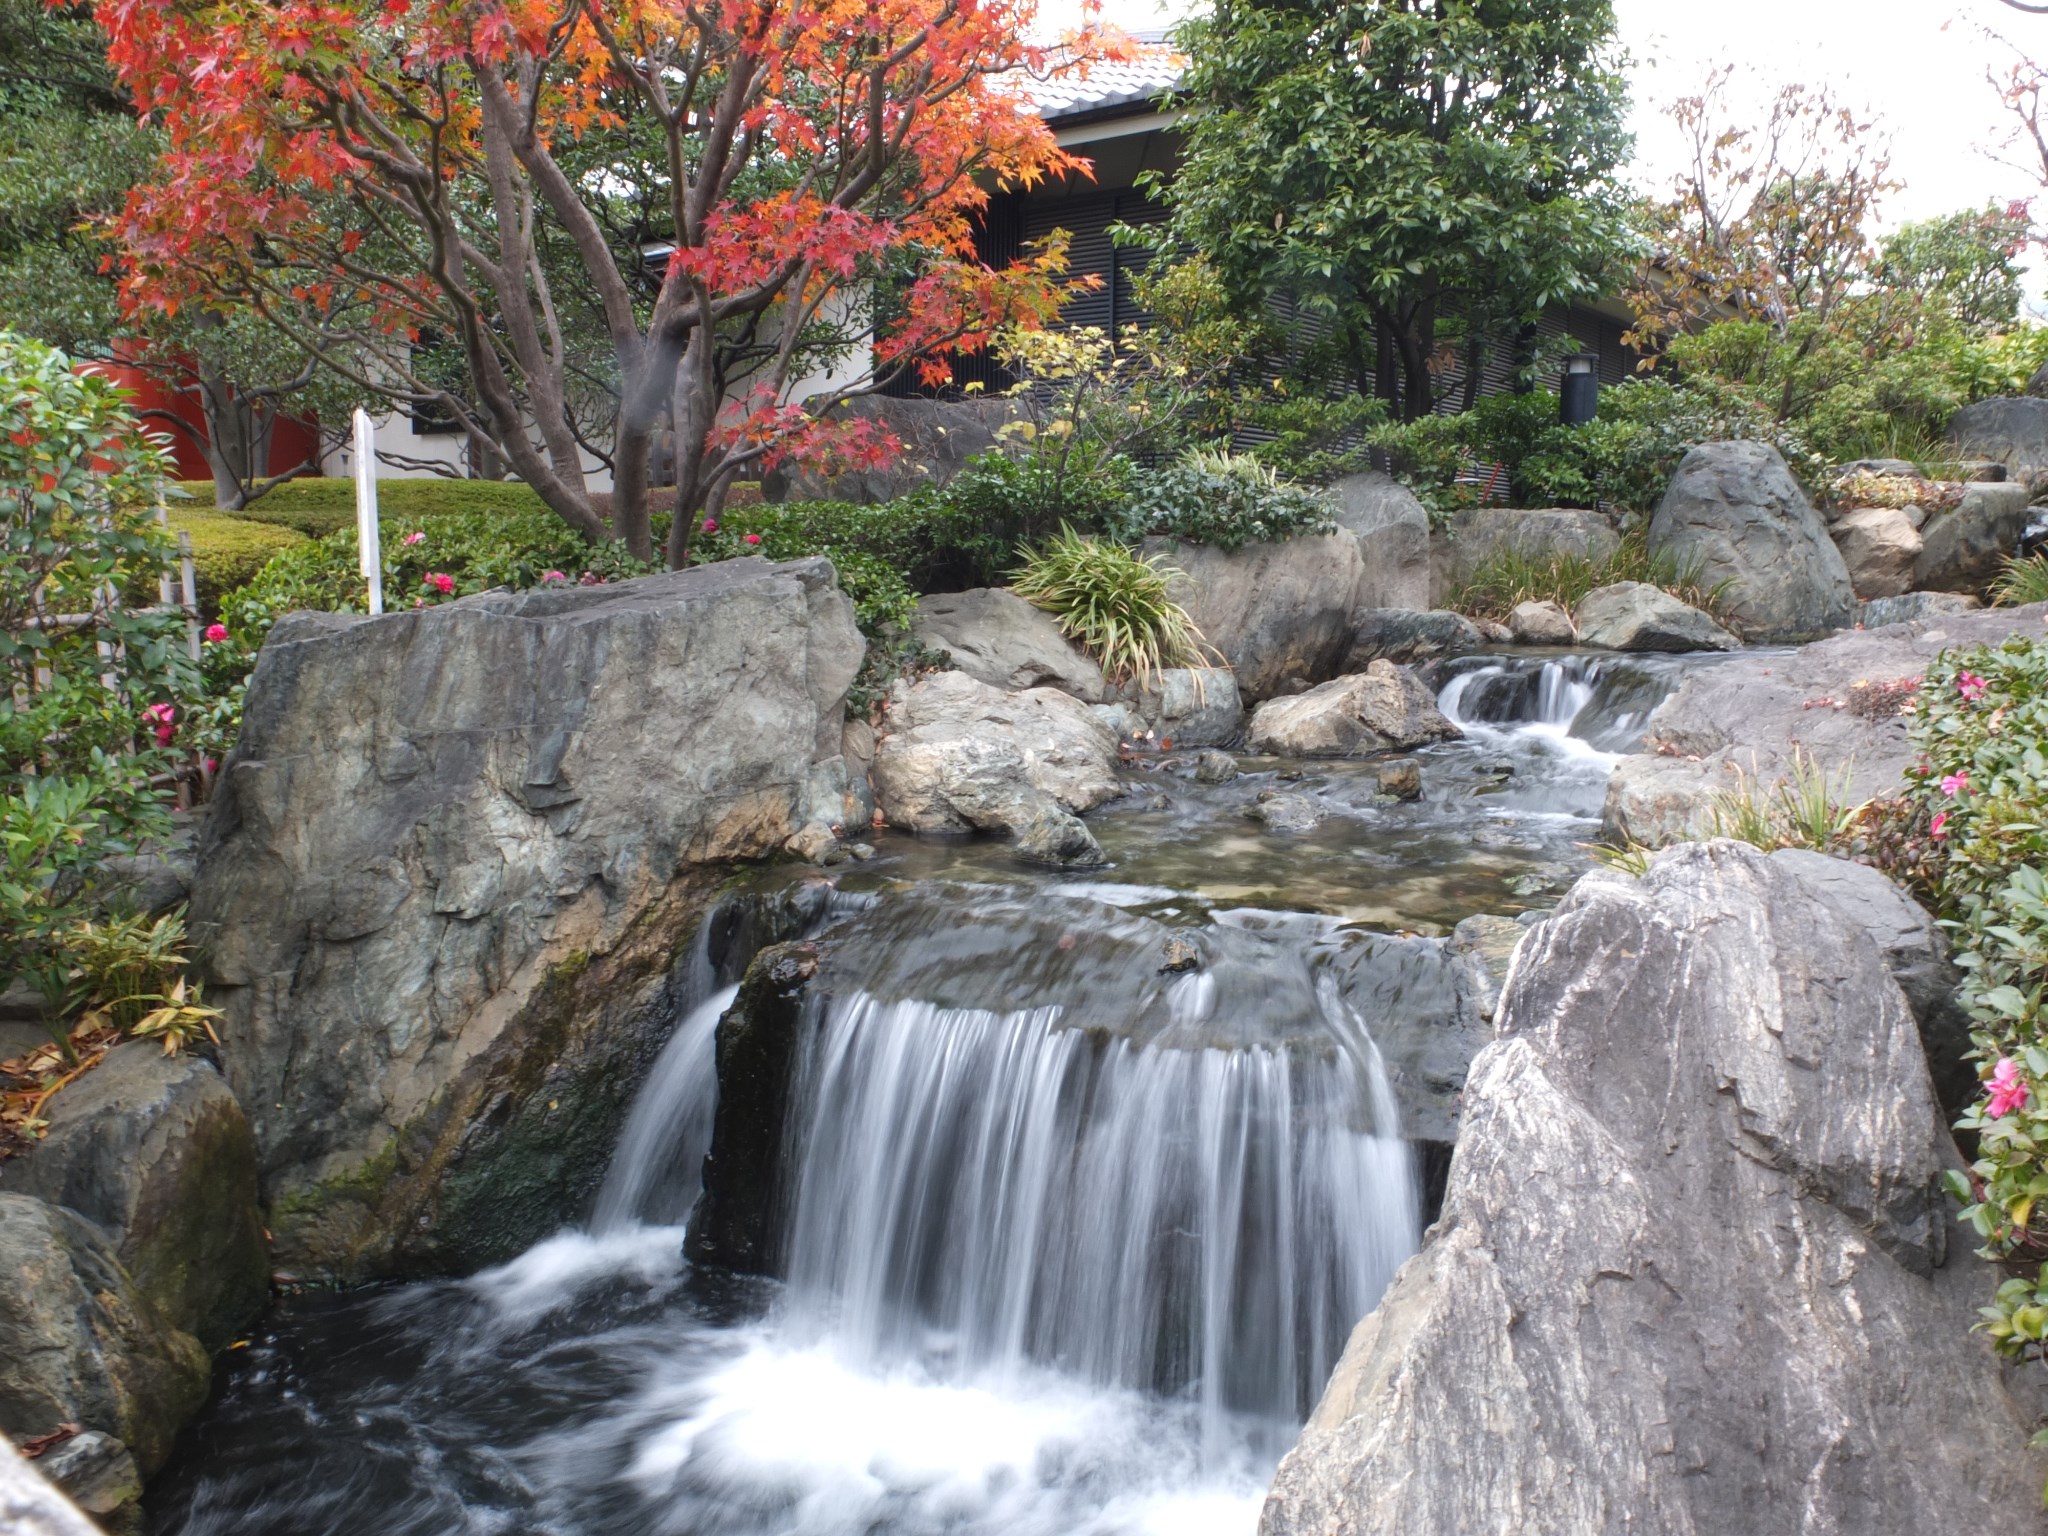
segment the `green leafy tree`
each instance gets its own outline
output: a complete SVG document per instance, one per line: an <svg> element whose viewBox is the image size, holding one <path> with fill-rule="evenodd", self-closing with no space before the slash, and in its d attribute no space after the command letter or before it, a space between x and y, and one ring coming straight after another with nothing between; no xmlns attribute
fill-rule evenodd
<svg viewBox="0 0 2048 1536"><path fill-rule="evenodd" d="M1605 0L1219 0L1211 12L1182 26L1177 43L1193 60L1184 86L1193 106L1184 165L1164 193L1173 208L1173 236L1206 254L1240 303L1287 299L1324 318L1331 347L1361 391L1398 401L1405 418L1428 413L1461 346L1472 378L1482 348L1510 340L1545 307L1592 291L1625 237L1610 179L1629 148L1612 6Z"/></svg>
<svg viewBox="0 0 2048 1536"><path fill-rule="evenodd" d="M1925 304L1970 332L1989 332L2017 322L2023 295L2023 276L2019 264L2029 237L2030 217L2027 202L2019 201L2002 207L1993 204L1905 225L1881 243L1877 277L1884 285L1916 294Z"/></svg>

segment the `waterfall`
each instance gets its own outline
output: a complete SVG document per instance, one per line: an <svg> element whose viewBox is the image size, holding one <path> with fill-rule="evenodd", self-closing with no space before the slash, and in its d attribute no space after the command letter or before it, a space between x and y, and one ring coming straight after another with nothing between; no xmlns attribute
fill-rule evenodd
<svg viewBox="0 0 2048 1536"><path fill-rule="evenodd" d="M1103 1385L1149 1391L1198 1403L1205 1448L1250 1436L1277 1456L1311 1407L1348 1334L1416 1243L1416 1189L1385 1074L1368 1035L1328 987L1320 993L1329 1025L1323 1039L1226 1048L1206 1042L1215 990L1207 976L1182 975L1167 989L1168 1028L1145 1042L1064 1026L1059 1005L1003 1013L857 995L819 1003L824 1015L807 1066L790 1248L789 1318L877 1365L918 1358L980 1380L1036 1364Z"/></svg>

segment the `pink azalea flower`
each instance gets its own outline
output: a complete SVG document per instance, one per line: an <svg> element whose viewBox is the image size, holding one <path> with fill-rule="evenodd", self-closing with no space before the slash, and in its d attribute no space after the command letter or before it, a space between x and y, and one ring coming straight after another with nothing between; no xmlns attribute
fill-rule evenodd
<svg viewBox="0 0 2048 1536"><path fill-rule="evenodd" d="M1966 770L1943 777L1940 781L1940 787L1945 796L1952 798L1969 787L1969 776Z"/></svg>
<svg viewBox="0 0 2048 1536"><path fill-rule="evenodd" d="M414 531L405 536L402 542L404 546L411 546L424 541L425 535L423 531Z"/></svg>
<svg viewBox="0 0 2048 1536"><path fill-rule="evenodd" d="M565 583L568 579L563 571L557 570L551 570L543 574L542 579L544 583Z"/></svg>
<svg viewBox="0 0 2048 1536"><path fill-rule="evenodd" d="M2026 1106L2030 1097L2030 1089L2017 1064L2009 1058L2001 1058L1996 1065L1990 1080L1988 1111L1994 1118L2001 1118Z"/></svg>
<svg viewBox="0 0 2048 1536"><path fill-rule="evenodd" d="M1945 811L1936 814L1933 818L1930 827L1930 836L1937 840L1946 838L1946 827L1949 817L1949 813Z"/></svg>
<svg viewBox="0 0 2048 1536"><path fill-rule="evenodd" d="M204 760L204 770L208 775L212 775L216 773L218 769L218 760L212 757L206 757Z"/></svg>
<svg viewBox="0 0 2048 1536"><path fill-rule="evenodd" d="M174 707L167 703L159 703L148 707L142 713L142 718L160 745L169 745L174 736L177 713Z"/></svg>
<svg viewBox="0 0 2048 1536"><path fill-rule="evenodd" d="M718 532L720 524L713 518L708 517L703 520L702 527L702 532L706 534L714 534Z"/></svg>
<svg viewBox="0 0 2048 1536"><path fill-rule="evenodd" d="M209 643L219 643L228 640L228 632L223 624L213 623L204 632L204 639Z"/></svg>
<svg viewBox="0 0 2048 1536"><path fill-rule="evenodd" d="M1982 697L1988 689L1988 683L1978 675L1964 670L1957 675L1956 684L1959 692L1965 701L1973 702Z"/></svg>
<svg viewBox="0 0 2048 1536"><path fill-rule="evenodd" d="M445 595L452 594L455 585L453 577L444 573L428 572L424 579L423 585Z"/></svg>
<svg viewBox="0 0 2048 1536"><path fill-rule="evenodd" d="M759 545L762 541L762 536L757 533L749 533L744 536L744 542L750 545Z"/></svg>

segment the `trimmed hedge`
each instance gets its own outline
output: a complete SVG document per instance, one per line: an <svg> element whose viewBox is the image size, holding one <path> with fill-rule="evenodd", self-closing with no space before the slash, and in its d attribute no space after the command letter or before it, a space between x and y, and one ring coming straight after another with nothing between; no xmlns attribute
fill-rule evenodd
<svg viewBox="0 0 2048 1536"><path fill-rule="evenodd" d="M547 510L535 492L521 482L435 479L380 479L378 486L380 520L415 519L479 511L527 512ZM306 477L283 482L243 509L228 515L251 522L274 525L317 538L355 524L355 495L353 479ZM215 506L212 481L179 481L179 489L193 498L189 505L208 510Z"/></svg>
<svg viewBox="0 0 2048 1536"><path fill-rule="evenodd" d="M168 515L172 529L188 531L192 540L198 601L205 617L214 617L226 595L254 579L273 557L307 542L306 535L293 529L203 509L180 506L171 508Z"/></svg>

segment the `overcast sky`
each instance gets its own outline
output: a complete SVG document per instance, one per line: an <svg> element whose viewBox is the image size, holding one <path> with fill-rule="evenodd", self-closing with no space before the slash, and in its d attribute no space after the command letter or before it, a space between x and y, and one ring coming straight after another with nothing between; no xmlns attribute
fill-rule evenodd
<svg viewBox="0 0 2048 1536"><path fill-rule="evenodd" d="M1906 186L1885 210L1887 223L2040 192L2033 179L1997 166L1990 154L2006 131L1998 100L1985 79L1985 67L1999 56L1979 31L1987 23L2040 56L2048 54L2048 17L2027 17L1994 0L1615 0L1630 66L1638 144L1633 179L1655 189L1669 180L1677 150L1660 110L1673 97L1695 92L1715 62L1734 61L1753 108L1789 81L1829 82L1852 104L1868 107L1892 134L1894 173ZM1166 26L1188 8L1187 0L1104 0L1107 19L1134 31ZM1042 0L1044 19L1071 24L1080 0ZM2048 196L2035 209L2048 219Z"/></svg>

